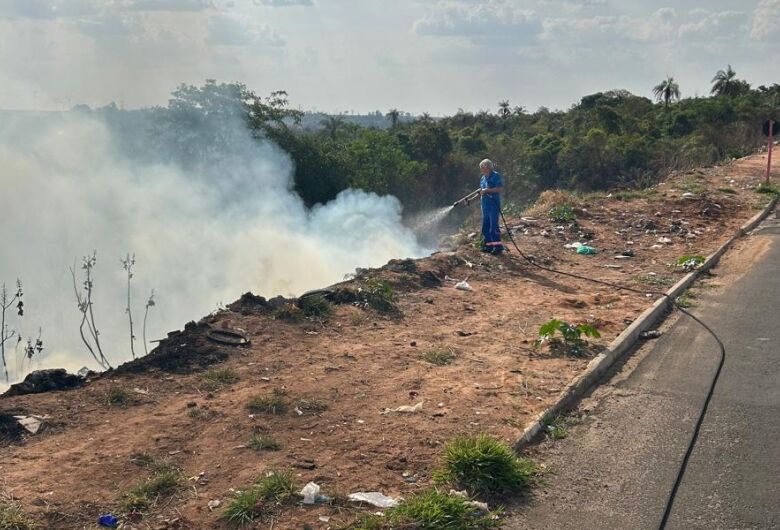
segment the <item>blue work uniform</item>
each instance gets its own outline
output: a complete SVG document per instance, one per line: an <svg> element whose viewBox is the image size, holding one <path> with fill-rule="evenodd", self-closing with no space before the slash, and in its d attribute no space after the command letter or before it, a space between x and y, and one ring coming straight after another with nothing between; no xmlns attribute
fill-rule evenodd
<svg viewBox="0 0 780 530"><path fill-rule="evenodd" d="M483 250L499 252L504 250L500 233L499 224L501 208L500 197L500 193L484 193L481 198L482 220L482 232L484 243ZM497 188L503 187L502 178L498 172L492 171L489 175L481 177L480 185L480 189Z"/></svg>

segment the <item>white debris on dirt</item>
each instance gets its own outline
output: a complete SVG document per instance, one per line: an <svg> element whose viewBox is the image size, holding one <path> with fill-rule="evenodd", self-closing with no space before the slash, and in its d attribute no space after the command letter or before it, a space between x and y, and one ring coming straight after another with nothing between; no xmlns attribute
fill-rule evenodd
<svg viewBox="0 0 780 530"><path fill-rule="evenodd" d="M390 508L395 507L399 504L399 500L385 495L380 492L357 492L348 495L348 500L355 502L363 502L379 508Z"/></svg>
<svg viewBox="0 0 780 530"><path fill-rule="evenodd" d="M421 412L423 409L424 400L412 406L405 405L390 409L391 408L385 408L380 414L387 414L392 412L405 413L412 413Z"/></svg>

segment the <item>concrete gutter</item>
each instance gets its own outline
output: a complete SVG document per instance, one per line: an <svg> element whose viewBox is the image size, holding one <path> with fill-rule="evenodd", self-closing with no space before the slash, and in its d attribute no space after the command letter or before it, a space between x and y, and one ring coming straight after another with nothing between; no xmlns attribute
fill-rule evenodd
<svg viewBox="0 0 780 530"><path fill-rule="evenodd" d="M714 267L722 256L733 244L736 240L752 230L772 212L779 200L775 196L765 208L740 227L736 234L710 255L698 269L686 275L666 292L667 296L658 299L618 336L612 342L606 350L591 360L585 371L562 390L555 403L538 415L535 420L526 426L523 433L513 447L519 451L531 443L544 429L546 425L556 417L569 409L597 383L615 362L631 350L637 342L641 333L655 327L672 309L673 301L679 296L703 273Z"/></svg>

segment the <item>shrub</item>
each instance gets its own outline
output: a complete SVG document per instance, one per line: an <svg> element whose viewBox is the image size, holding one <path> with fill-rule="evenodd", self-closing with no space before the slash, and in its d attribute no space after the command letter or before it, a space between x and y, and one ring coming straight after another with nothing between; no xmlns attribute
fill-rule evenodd
<svg viewBox="0 0 780 530"><path fill-rule="evenodd" d="M508 445L486 434L480 434L475 436L460 436L449 442L444 448L443 467L435 473L437 481L450 483L458 487L466 488L472 495L483 496L493 496L521 491L526 488L537 467L531 460L519 458Z"/></svg>
<svg viewBox="0 0 780 530"><path fill-rule="evenodd" d="M575 216L571 205L566 204L562 205L555 206L548 211L548 216L550 220L559 223L570 223L575 221Z"/></svg>
<svg viewBox="0 0 780 530"><path fill-rule="evenodd" d="M180 487L182 478L180 469L169 462L152 460L148 465L153 471L150 477L131 488L124 496L122 507L125 511L138 511L147 509L156 502L159 497L171 495Z"/></svg>
<svg viewBox="0 0 780 530"><path fill-rule="evenodd" d="M273 513L274 508L293 498L295 494L295 487L293 481L293 476L291 472L283 473L271 472L246 490L237 493L224 512L223 516L231 525L238 526L246 525Z"/></svg>
<svg viewBox="0 0 780 530"><path fill-rule="evenodd" d="M546 342L550 344L553 349L563 348L565 352L575 355L579 355L583 353L586 342L582 337L583 335L594 338L600 338L600 334L596 328L588 324L581 323L577 325L573 325L565 321L553 319L539 327L539 337L536 342L537 347ZM560 340L555 334L559 332L561 336Z"/></svg>
<svg viewBox="0 0 780 530"><path fill-rule="evenodd" d="M123 388L114 386L109 388L106 395L106 401L109 406L122 407L137 404L137 399L129 392Z"/></svg>
<svg viewBox="0 0 780 530"><path fill-rule="evenodd" d="M675 263L676 267L680 268L688 272L692 271L699 268L705 261L705 257L701 255L682 255Z"/></svg>
<svg viewBox="0 0 780 530"><path fill-rule="evenodd" d="M305 316L319 318L324 318L330 315L333 310L333 305L322 295L312 295L300 299L298 303L300 309Z"/></svg>
<svg viewBox="0 0 780 530"><path fill-rule="evenodd" d="M387 281L372 279L366 282L365 288L360 288L359 295L362 301L369 307L379 312L386 313L398 312L398 310L395 304L395 296L392 288Z"/></svg>

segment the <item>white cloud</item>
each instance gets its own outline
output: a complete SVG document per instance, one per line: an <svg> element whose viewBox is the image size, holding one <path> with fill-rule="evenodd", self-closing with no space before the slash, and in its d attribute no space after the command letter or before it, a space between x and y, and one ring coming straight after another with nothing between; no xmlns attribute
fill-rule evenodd
<svg viewBox="0 0 780 530"><path fill-rule="evenodd" d="M761 0L754 12L753 17L750 34L751 38L761 41L777 41L780 37L780 0Z"/></svg>
<svg viewBox="0 0 780 530"><path fill-rule="evenodd" d="M125 0L119 4L126 9L140 11L197 11L202 11L214 8L214 4L212 0Z"/></svg>
<svg viewBox="0 0 780 530"><path fill-rule="evenodd" d="M302 6L313 6L314 4L313 0L254 0L255 5L259 5L273 7L279 7Z"/></svg>
<svg viewBox="0 0 780 530"><path fill-rule="evenodd" d="M678 31L679 36L681 40L692 41L712 42L733 37L739 34L743 33L747 17L746 13L734 11L723 11L709 14L698 20L681 25Z"/></svg>
<svg viewBox="0 0 780 530"><path fill-rule="evenodd" d="M281 47L285 45L284 39L268 24L257 22L247 16L236 14L217 14L209 17L207 24L209 44L224 46L276 47Z"/></svg>
<svg viewBox="0 0 780 530"><path fill-rule="evenodd" d="M446 1L440 2L423 17L415 22L413 28L416 35L431 36L464 37L483 44L499 41L511 44L531 43L541 32L542 28L541 20L533 11L519 8L516 4L507 1L491 0L486 3L475 4L471 3Z"/></svg>

